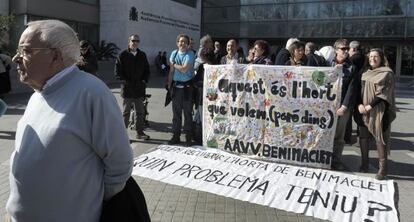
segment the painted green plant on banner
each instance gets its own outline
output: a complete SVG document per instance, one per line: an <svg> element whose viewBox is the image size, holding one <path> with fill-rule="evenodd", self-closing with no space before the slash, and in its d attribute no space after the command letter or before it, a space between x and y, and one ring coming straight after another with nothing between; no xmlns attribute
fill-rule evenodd
<svg viewBox="0 0 414 222"><path fill-rule="evenodd" d="M327 78L326 74L324 72L316 70L312 74L312 80L319 86L324 85Z"/></svg>

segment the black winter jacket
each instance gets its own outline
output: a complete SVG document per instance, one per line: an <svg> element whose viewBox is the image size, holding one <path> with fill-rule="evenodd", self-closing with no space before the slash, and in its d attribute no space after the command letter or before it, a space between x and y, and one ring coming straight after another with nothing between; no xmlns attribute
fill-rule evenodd
<svg viewBox="0 0 414 222"><path fill-rule="evenodd" d="M146 84L148 81L150 73L149 64L145 53L137 48L137 54L134 56L128 48L120 53L116 61L115 68L115 75L118 79L126 81L121 85L121 96L124 98L135 98L144 97L146 92L145 93Z"/></svg>
<svg viewBox="0 0 414 222"><path fill-rule="evenodd" d="M289 61L291 56L289 51L285 48L282 48L279 52L276 57L275 64L276 65L285 65L287 61Z"/></svg>

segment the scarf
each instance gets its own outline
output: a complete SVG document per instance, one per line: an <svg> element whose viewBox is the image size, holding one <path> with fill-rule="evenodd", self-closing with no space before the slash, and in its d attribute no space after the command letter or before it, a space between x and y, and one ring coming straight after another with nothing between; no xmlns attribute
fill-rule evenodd
<svg viewBox="0 0 414 222"><path fill-rule="evenodd" d="M380 103L373 107L367 115L363 115L363 119L364 123L367 127L370 133L375 137L376 141L381 141L387 148L388 153L389 151L389 133L383 134L383 120L384 114L387 114L389 124L387 132L390 132L391 123L396 117L395 97L394 90L394 77L393 72L390 68L386 67L380 67L372 70L368 70L362 75L361 80L366 82L362 90L362 94L363 104L366 105L370 104L374 99L376 97L380 98L388 103L388 109L386 113L386 106L384 103Z"/></svg>

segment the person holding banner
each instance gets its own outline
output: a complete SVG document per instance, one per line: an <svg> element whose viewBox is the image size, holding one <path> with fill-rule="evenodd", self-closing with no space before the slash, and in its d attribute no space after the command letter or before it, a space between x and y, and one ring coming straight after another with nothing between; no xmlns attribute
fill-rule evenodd
<svg viewBox="0 0 414 222"><path fill-rule="evenodd" d="M385 179L387 174L387 156L390 151L390 141L391 123L396 117L396 113L394 87L394 73L389 67L388 62L382 50L378 48L370 49L368 56L369 65L363 73L361 79L361 95L358 107L358 111L362 114L362 118L364 125L360 127L360 146L362 159L360 168L362 172L368 172L369 161L368 157L369 151L368 143L370 136L375 138L378 155L379 169L375 179L381 180Z"/></svg>
<svg viewBox="0 0 414 222"><path fill-rule="evenodd" d="M290 53L290 58L286 63L285 65L296 66L303 66L307 65L307 60L305 54L305 45L303 42L297 41L295 42L294 42L289 46L288 50Z"/></svg>
<svg viewBox="0 0 414 222"><path fill-rule="evenodd" d="M205 62L199 66L193 81L194 83L194 92L196 93L195 104L196 108L194 117L193 138L197 145L202 145L202 132L203 126L202 128L203 116L203 97L204 75L204 64L212 65L214 64L215 58L214 51L209 48L204 48L200 50L199 57Z"/></svg>
<svg viewBox="0 0 414 222"><path fill-rule="evenodd" d="M182 113L184 113L184 132L186 135L186 145L191 146L192 116L192 95L193 85L192 81L193 75L194 53L187 48L190 40L189 36L183 34L177 35L177 50L172 51L170 58L170 71L168 79L168 86L170 90L172 90L173 127L173 137L168 142L169 145L178 144L180 143L180 139L182 124Z"/></svg>
<svg viewBox="0 0 414 222"><path fill-rule="evenodd" d="M227 55L223 56L220 61L220 64L236 64L240 63L241 64L245 63L245 59L243 55L239 55L237 51L238 49L238 45L236 40L234 39L230 39L227 43L226 47Z"/></svg>
<svg viewBox="0 0 414 222"><path fill-rule="evenodd" d="M345 143L344 139L346 127L348 120L350 116L351 110L355 103L355 97L353 94L354 90L355 72L355 67L349 59L349 52L348 40L344 39L339 39L334 43L335 53L335 57L333 61L328 61L331 66L335 66L342 69L343 74L342 79L341 106L337 109L336 113L338 117L336 129L334 139L333 154L332 165L332 169L337 170L343 170L345 169L341 161L342 157L342 153L344 148Z"/></svg>
<svg viewBox="0 0 414 222"><path fill-rule="evenodd" d="M268 43L266 41L262 40L256 40L254 44L254 61L253 59L252 63L255 64L272 65L272 62L268 57L270 51L270 47Z"/></svg>

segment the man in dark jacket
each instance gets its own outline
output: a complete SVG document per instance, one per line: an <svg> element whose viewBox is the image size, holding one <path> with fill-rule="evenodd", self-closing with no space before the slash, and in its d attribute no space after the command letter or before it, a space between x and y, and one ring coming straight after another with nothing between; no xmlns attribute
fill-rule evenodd
<svg viewBox="0 0 414 222"><path fill-rule="evenodd" d="M333 150L332 169L337 170L345 170L341 160L345 142L344 140L344 136L348 120L350 117L350 112L354 106L355 102L354 88L355 74L355 67L349 59L349 50L348 41L345 39L338 39L334 45L336 55L334 61L329 61L331 66L342 67L343 76L342 77L342 84L341 101L340 106L337 110L336 113L338 117L334 140Z"/></svg>
<svg viewBox="0 0 414 222"><path fill-rule="evenodd" d="M297 42L300 40L296 38L291 38L287 40L286 47L281 49L278 53L275 60L275 65L285 65L287 61L289 61L291 56L289 51L288 50L289 47L292 43Z"/></svg>
<svg viewBox="0 0 414 222"><path fill-rule="evenodd" d="M351 41L349 45L350 48L349 53L349 57L350 61L354 64L356 71L356 75L354 93L360 93L360 81L362 73L361 72L363 68L365 61L365 57L361 52L360 47L360 43L357 41ZM353 109L350 117L347 124L344 140L345 140L345 143L350 144L352 143L351 136L352 138L352 115L356 123L361 123L362 121L361 117L358 111L357 107L353 107Z"/></svg>
<svg viewBox="0 0 414 222"><path fill-rule="evenodd" d="M316 44L312 42L307 42L305 46L305 54L307 58L307 66L326 66L326 62L324 58L325 57L320 56L316 54L315 53L316 48Z"/></svg>
<svg viewBox="0 0 414 222"><path fill-rule="evenodd" d="M123 103L123 113L125 126L128 127L132 107L134 108L133 117L135 126L132 127L137 131L136 139L141 139L148 140L150 137L144 133L144 128L145 110L143 104L146 92L146 86L150 74L149 65L146 55L144 52L138 49L138 45L140 41L139 35L133 33L129 38L128 48L120 53L115 65L115 74L119 80L123 80L121 87L121 95L124 100Z"/></svg>

